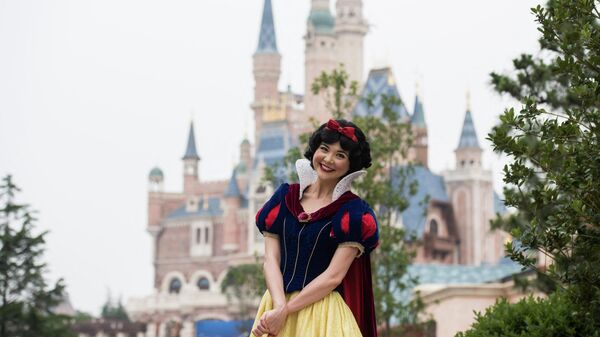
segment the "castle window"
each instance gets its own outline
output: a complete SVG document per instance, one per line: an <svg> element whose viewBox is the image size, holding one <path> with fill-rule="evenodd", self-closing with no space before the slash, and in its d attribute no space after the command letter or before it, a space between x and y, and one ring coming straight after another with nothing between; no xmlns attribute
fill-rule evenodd
<svg viewBox="0 0 600 337"><path fill-rule="evenodd" d="M438 236L438 224L436 220L434 219L432 219L430 223L429 230L430 234L433 236Z"/></svg>
<svg viewBox="0 0 600 337"><path fill-rule="evenodd" d="M180 292L181 288L182 285L180 280L178 278L174 278L170 281L169 286L169 293L173 294L177 294Z"/></svg>
<svg viewBox="0 0 600 337"><path fill-rule="evenodd" d="M198 289L203 290L209 290L210 286L210 284L209 280L205 277L202 277L196 282Z"/></svg>
<svg viewBox="0 0 600 337"><path fill-rule="evenodd" d="M190 232L189 236L190 246L190 256L211 256L213 252L212 251L213 234L212 227L213 226L212 222L205 220L201 220L195 221L190 225Z"/></svg>

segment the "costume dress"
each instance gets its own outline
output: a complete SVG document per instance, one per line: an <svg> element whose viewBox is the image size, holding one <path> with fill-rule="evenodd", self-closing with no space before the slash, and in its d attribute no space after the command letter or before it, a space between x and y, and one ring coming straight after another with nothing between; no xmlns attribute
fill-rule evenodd
<svg viewBox="0 0 600 337"><path fill-rule="evenodd" d="M285 295L288 301L298 295L300 291L327 268L338 246L351 246L359 249L359 254L350 267L343 282L333 291L320 300L288 316L284 326L277 336L284 337L376 337L376 329L369 254L378 244L378 229L375 214L368 204L350 191L350 182L366 172L360 171L349 174L338 183L334 190L332 203L310 214L304 212L300 203L303 190L315 181L317 177L308 160L302 159L296 162L296 167L300 180L299 184L282 184L256 215L256 225L263 235L275 237L280 241L281 253L280 269L283 277ZM261 301L254 324L254 329L263 313L274 308L268 289Z"/></svg>

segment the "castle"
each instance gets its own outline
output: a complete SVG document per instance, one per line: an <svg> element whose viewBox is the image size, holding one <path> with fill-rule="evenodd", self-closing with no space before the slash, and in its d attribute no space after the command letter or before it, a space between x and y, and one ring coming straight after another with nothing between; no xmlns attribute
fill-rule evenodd
<svg viewBox="0 0 600 337"><path fill-rule="evenodd" d="M226 322L233 320L233 311L219 288L229 266L254 262L254 253L262 254L262 237L255 228L254 214L272 193L272 188L261 182L263 168L282 161L289 148L298 145L298 135L310 129L310 118L325 122L330 116L323 98L312 94L309 86L322 71L330 71L343 64L351 79L359 83L363 96L385 94L400 97L390 68L372 69L364 80L363 43L369 27L363 15L362 0L336 0L334 16L330 10L329 0L312 0L305 36L305 86L303 95L279 89L281 55L278 50L271 0L264 0L258 45L253 57L254 99L250 105L255 117L255 136L252 143L247 138L241 143L239 160L228 181L204 181L198 169L201 158L196 148L193 121L190 126L183 162L183 188L181 192L168 192L163 189L164 173L156 166L149 173L148 210L148 231L152 237L155 293L143 298L131 299L126 307L132 317L147 324L146 337L201 336L202 322L214 320ZM439 174L431 172L428 167L427 125L422 101L416 95L412 112L403 105L399 107L400 118L412 125L415 141L408 158L417 164L411 178L419 181L419 191L411 199L411 205L398 220L399 224L424 242L417 250L414 271L422 274L427 282L438 283L436 276L453 270L465 275L471 273L475 277L466 281L476 284L501 278L514 272L514 268L497 268L503 257L503 244L507 237L505 233L490 230L489 222L497 213L506 211L493 189L492 172L483 168L482 151L474 126L472 112L467 109L455 152L457 167ZM377 105L369 110L360 102L353 110L353 115L381 114L381 107ZM418 202L429 196L425 211Z"/></svg>

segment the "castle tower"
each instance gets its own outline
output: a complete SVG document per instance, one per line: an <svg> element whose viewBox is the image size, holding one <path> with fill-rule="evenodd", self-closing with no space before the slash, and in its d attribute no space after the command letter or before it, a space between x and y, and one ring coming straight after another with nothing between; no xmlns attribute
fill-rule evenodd
<svg viewBox="0 0 600 337"><path fill-rule="evenodd" d="M277 101L279 96L278 87L278 83L281 71L281 56L277 48L276 37L271 0L265 0L264 4L258 45L253 57L253 72L255 81L254 96L254 101L251 106L255 113L255 139L257 139L262 128L263 114L266 105L271 105Z"/></svg>
<svg viewBox="0 0 600 337"><path fill-rule="evenodd" d="M458 146L455 151L456 161L456 166L454 170L445 172L444 177L453 208L458 229L460 242L459 263L474 265L489 264L495 264L503 255L502 241L503 235L500 231L490 231L490 221L494 216L494 201L492 175L491 171L482 168L482 149L479 144L468 101L467 110L464 119Z"/></svg>
<svg viewBox="0 0 600 337"><path fill-rule="evenodd" d="M194 130L193 121L190 124L190 128L186 150L186 151L182 159L184 166L184 184L183 188L184 194L190 196L193 192L194 186L196 186L198 182L199 178L198 166L200 158L197 153L196 147Z"/></svg>
<svg viewBox="0 0 600 337"><path fill-rule="evenodd" d="M225 210L223 226L223 250L228 253L232 253L239 250L239 244L243 234L239 231L246 228L240 224L240 220L238 214L241 204L241 198L242 196L237 183L236 170L234 169L227 188L223 196L225 203Z"/></svg>
<svg viewBox="0 0 600 337"><path fill-rule="evenodd" d="M343 64L349 75L350 80L356 80L360 86L363 80L364 54L363 50L364 38L368 31L368 25L362 14L362 0L338 0L336 4L336 19L335 23L336 45L337 61Z"/></svg>
<svg viewBox="0 0 600 337"><path fill-rule="evenodd" d="M415 102L413 112L411 119L411 124L413 128L414 141L413 146L415 153L415 162L427 168L428 166L428 135L427 126L425 120L425 116L423 106L418 93L415 97Z"/></svg>
<svg viewBox="0 0 600 337"><path fill-rule="evenodd" d="M328 72L332 71L337 65L336 56L336 42L334 28L335 24L335 20L330 11L329 4L329 0L311 0L311 8L307 23L307 31L305 37L305 94L304 98L306 121L311 117L315 118L317 122L322 123L332 116L326 108L325 101L321 96L314 95L311 89L314 79L318 77L323 71ZM312 129L311 125L305 125L305 128Z"/></svg>

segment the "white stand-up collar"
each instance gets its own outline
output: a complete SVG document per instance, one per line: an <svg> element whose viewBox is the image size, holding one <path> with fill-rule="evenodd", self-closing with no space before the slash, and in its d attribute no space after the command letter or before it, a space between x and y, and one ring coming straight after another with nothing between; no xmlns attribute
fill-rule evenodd
<svg viewBox="0 0 600 337"><path fill-rule="evenodd" d="M317 175L316 171L312 168L308 159L298 159L295 164L299 180L300 187L299 196L300 201L303 195L303 191L317 180ZM366 174L366 170L360 170L347 175L341 179L336 185L333 192L332 198L332 202L336 200L343 194L351 189L351 185L353 181L364 174Z"/></svg>

